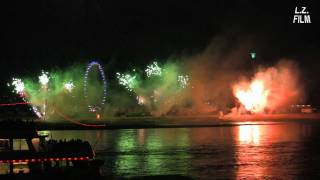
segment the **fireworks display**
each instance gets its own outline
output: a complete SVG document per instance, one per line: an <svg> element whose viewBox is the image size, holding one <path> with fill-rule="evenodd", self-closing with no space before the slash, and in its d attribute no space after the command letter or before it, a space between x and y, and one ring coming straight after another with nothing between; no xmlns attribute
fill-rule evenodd
<svg viewBox="0 0 320 180"><path fill-rule="evenodd" d="M280 62L276 67L270 67L266 69L262 69L256 73L252 81L241 81L237 83L232 87L234 95L244 107L247 110L253 113L276 112L294 102L300 97L298 81L298 77L296 72L296 68L289 62Z"/></svg>
<svg viewBox="0 0 320 180"><path fill-rule="evenodd" d="M146 98L142 96L137 96L137 98L136 98L138 102L139 105L143 105L146 104Z"/></svg>
<svg viewBox="0 0 320 180"><path fill-rule="evenodd" d="M131 75L127 73L123 74L118 72L116 74L119 84L125 87L127 90L132 91L133 91L137 84L137 80L135 75Z"/></svg>
<svg viewBox="0 0 320 180"><path fill-rule="evenodd" d="M12 81L11 85L14 86L14 90L13 92L17 94L19 94L19 95L25 103L27 103L27 99L25 90L25 86L21 79L13 78ZM39 109L36 106L32 105L31 104L33 112L38 116L36 117L42 118L43 116Z"/></svg>
<svg viewBox="0 0 320 180"><path fill-rule="evenodd" d="M146 74L140 74L136 73L142 71L134 71L131 73L116 73L117 78L120 85L130 92L135 94L136 98L136 103L144 107L154 115L158 116L159 115L166 114L173 106L182 104L184 100L185 92L186 87L189 85L189 75L180 75L182 70L176 63L169 62L165 63L161 66L156 62L153 62L147 66L144 72Z"/></svg>
<svg viewBox="0 0 320 180"><path fill-rule="evenodd" d="M180 87L182 88L186 88L188 86L189 82L189 76L187 75L179 75L178 78L178 82Z"/></svg>
<svg viewBox="0 0 320 180"><path fill-rule="evenodd" d="M21 79L13 78L12 81L11 85L14 86L14 92L20 95L21 96L23 96L25 88L24 84Z"/></svg>
<svg viewBox="0 0 320 180"><path fill-rule="evenodd" d="M26 94L25 101L29 101L34 112L39 118L46 119L54 118L56 110L64 114L68 115L86 114L81 105L86 104L88 112L107 113L112 110L104 109L106 101L106 90L107 84L104 72L102 67L96 60L89 63L84 71L79 68L73 68L65 71L47 72L42 70L37 82L32 78L26 78L23 83L21 79L13 79L14 92ZM162 67L156 62L153 62L147 66L145 71L137 70L133 69L132 71L124 73L117 72L116 75L119 85L124 87L135 99L134 104L143 107L155 115L160 115L169 111L171 107L181 103L184 91L189 84L189 75L182 75L180 67L174 63L164 63ZM125 95L121 95L121 97L114 100L122 108L127 107L130 103L130 96L127 100ZM120 100L127 103L121 105L117 102ZM112 108L116 107L114 104ZM78 75L85 74L82 76Z"/></svg>
<svg viewBox="0 0 320 180"><path fill-rule="evenodd" d="M66 115L84 114L88 113L88 109L83 107L83 104L87 104L89 111L96 112L104 108L106 100L106 79L101 65L95 61L90 63L84 72L83 67L72 67L71 69L64 71L57 71L50 72L50 77L48 72L42 71L36 82L34 78L25 78L24 80L13 78L11 83L8 83L8 86L13 87L13 92L20 95L24 101L28 103L35 114L42 119L49 119L57 117L55 113L57 111ZM91 78L89 78L89 73L94 70L96 70L100 73L98 75L90 74ZM101 82L97 81L90 82L92 80L101 78ZM80 75L84 73L84 77Z"/></svg>
<svg viewBox="0 0 320 180"><path fill-rule="evenodd" d="M162 69L159 67L157 62L153 62L152 64L148 65L146 69L145 68L145 72L147 76L148 77L157 76L161 76L162 72Z"/></svg>
<svg viewBox="0 0 320 180"><path fill-rule="evenodd" d="M269 90L265 89L265 86L263 81L256 80L249 84L249 87L243 88L238 87L240 86L235 87L235 95L244 106L246 110L256 113L263 112L265 107L267 106L267 101L269 93Z"/></svg>
<svg viewBox="0 0 320 180"><path fill-rule="evenodd" d="M72 92L72 91L74 88L75 87L72 81L70 81L65 83L64 82L64 87L68 92Z"/></svg>
<svg viewBox="0 0 320 180"><path fill-rule="evenodd" d="M55 117L55 112L58 111L68 116L79 116L89 113L99 114L99 118L109 116L113 116L118 111L128 113L142 110L155 116L160 116L172 112L176 113L193 112L197 113L218 111L221 104L229 104L234 103L238 113L262 113L277 112L295 102L300 95L300 90L297 82L298 76L294 66L289 63L280 63L274 67L262 68L249 80L243 80L235 81L236 77L227 79L226 76L221 75L217 76L203 76L209 71L197 70L198 66L191 66L191 70L185 67L180 64L169 61L160 65L156 62L153 62L147 66L145 70L138 69L125 72L117 72L115 82L118 87L123 87L124 91L114 90L114 87L110 87L110 99L106 105L106 97L107 83L102 66L94 60L85 67L77 68L74 67L65 71L49 72L42 71L36 83L32 78L21 79L13 78L9 85L13 87L13 91L23 97L25 102L29 102L35 114L39 117L45 119ZM226 90L231 90L229 96ZM225 83L225 87L220 85Z"/></svg>
<svg viewBox="0 0 320 180"><path fill-rule="evenodd" d="M39 77L39 82L40 82L42 86L46 86L48 84L49 80L48 72L46 72L42 71L41 75Z"/></svg>

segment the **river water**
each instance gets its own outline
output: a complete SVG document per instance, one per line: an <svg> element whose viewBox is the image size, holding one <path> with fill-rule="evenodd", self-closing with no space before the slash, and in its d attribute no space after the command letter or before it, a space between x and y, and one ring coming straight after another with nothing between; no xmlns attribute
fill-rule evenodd
<svg viewBox="0 0 320 180"><path fill-rule="evenodd" d="M303 122L291 122L225 126L197 128L168 128L101 130L67 130L49 131L53 139L73 139L78 138L89 141L92 145L96 153L96 157L105 160L105 164L101 169L103 176L129 177L136 176L169 175L181 175L190 177L196 179L296 179L315 178L320 177L320 123L314 122Z"/></svg>

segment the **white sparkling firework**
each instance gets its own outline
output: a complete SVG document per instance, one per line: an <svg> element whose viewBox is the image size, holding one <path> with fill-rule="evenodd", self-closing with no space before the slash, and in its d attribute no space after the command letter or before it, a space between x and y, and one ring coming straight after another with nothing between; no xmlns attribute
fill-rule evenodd
<svg viewBox="0 0 320 180"><path fill-rule="evenodd" d="M25 97L25 86L21 79L15 78L13 78L12 81L11 85L15 87L14 88L13 92L14 92L18 94L22 97L23 101L27 102L26 98ZM43 116L40 111L39 111L37 107L33 106L30 106L33 108L31 108L33 112L38 116L36 117L43 118ZM9 82L8 85L9 86L10 86Z"/></svg>
<svg viewBox="0 0 320 180"><path fill-rule="evenodd" d="M39 77L39 82L42 84L40 85L46 86L48 84L49 80L48 72L46 72L42 71L42 73Z"/></svg>
<svg viewBox="0 0 320 180"><path fill-rule="evenodd" d="M48 84L50 77L49 78L49 73L44 71L42 71L41 75L39 77L39 82L42 86L43 90L47 93L48 89ZM46 119L47 103L47 99L45 98L43 103L42 106L41 104L42 108L33 108L35 113L36 113L38 117L42 118L44 120ZM39 112L38 112L34 109L38 109Z"/></svg>
<svg viewBox="0 0 320 180"><path fill-rule="evenodd" d="M43 117L43 116L39 110L36 106L32 106L32 109L33 111L37 116L38 117L42 119Z"/></svg>
<svg viewBox="0 0 320 180"><path fill-rule="evenodd" d="M122 74L118 72L117 71L116 75L120 85L124 86L127 90L132 91L133 91L133 89L135 85L136 80L136 76L133 76L129 74Z"/></svg>
<svg viewBox="0 0 320 180"><path fill-rule="evenodd" d="M180 87L182 88L186 88L189 84L189 76L187 75L179 75L178 78L178 82Z"/></svg>
<svg viewBox="0 0 320 180"><path fill-rule="evenodd" d="M153 62L152 64L148 65L145 71L147 76L147 77L156 76L161 76L162 72L162 69L158 66L157 62Z"/></svg>
<svg viewBox="0 0 320 180"><path fill-rule="evenodd" d="M72 92L73 88L75 87L72 81L71 81L64 83L64 87L67 91Z"/></svg>
<svg viewBox="0 0 320 180"><path fill-rule="evenodd" d="M13 78L12 81L11 85L14 86L14 92L21 95L24 93L25 88L24 84L21 79Z"/></svg>

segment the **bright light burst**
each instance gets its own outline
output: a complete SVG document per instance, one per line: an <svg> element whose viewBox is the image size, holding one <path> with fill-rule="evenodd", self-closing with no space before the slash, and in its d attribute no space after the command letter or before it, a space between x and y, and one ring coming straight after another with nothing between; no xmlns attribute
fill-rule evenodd
<svg viewBox="0 0 320 180"><path fill-rule="evenodd" d="M139 105L144 105L146 102L146 98L142 96L137 96L136 98L138 102Z"/></svg>
<svg viewBox="0 0 320 180"><path fill-rule="evenodd" d="M162 69L159 67L157 62L153 62L152 64L148 65L145 71L147 75L147 77L156 76L161 76L162 72Z"/></svg>
<svg viewBox="0 0 320 180"><path fill-rule="evenodd" d="M43 115L40 111L36 106L32 106L32 109L33 111L37 116L38 117L42 119L43 119L44 116Z"/></svg>
<svg viewBox="0 0 320 180"><path fill-rule="evenodd" d="M64 83L64 87L67 91L71 92L75 86L74 85L72 81L71 81Z"/></svg>
<svg viewBox="0 0 320 180"><path fill-rule="evenodd" d="M235 95L241 103L242 104L243 104L246 109L252 112L256 113L263 112L264 109L267 105L267 99L269 94L269 90L265 89L265 86L263 81L261 80L254 80L249 86L248 88L242 87L236 87L235 90Z"/></svg>
<svg viewBox="0 0 320 180"><path fill-rule="evenodd" d="M46 72L42 71L41 75L39 77L39 82L42 84L40 85L46 86L49 81L49 79L48 72Z"/></svg>
<svg viewBox="0 0 320 180"><path fill-rule="evenodd" d="M120 85L124 86L127 90L132 91L133 91L134 88L136 84L136 77L135 75L131 75L127 73L122 74L122 73L117 72L116 75Z"/></svg>
<svg viewBox="0 0 320 180"><path fill-rule="evenodd" d="M13 78L12 81L11 85L14 86L14 92L18 94L23 95L24 93L25 88L24 84L21 79Z"/></svg>
<svg viewBox="0 0 320 180"><path fill-rule="evenodd" d="M188 86L189 82L189 76L187 75L179 75L178 78L178 82L180 87L182 88L186 88Z"/></svg>
<svg viewBox="0 0 320 180"><path fill-rule="evenodd" d="M13 92L14 92L20 95L21 96L23 101L27 102L27 100L25 96L25 86L22 80L17 78L12 78L12 82L11 85L15 87L14 88ZM39 118L43 118L43 116L38 108L32 105L31 106L33 111ZM8 85L9 86L10 86L9 82Z"/></svg>

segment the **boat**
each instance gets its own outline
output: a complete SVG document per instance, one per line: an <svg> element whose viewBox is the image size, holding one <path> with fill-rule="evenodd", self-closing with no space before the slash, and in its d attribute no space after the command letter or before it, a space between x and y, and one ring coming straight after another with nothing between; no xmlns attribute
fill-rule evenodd
<svg viewBox="0 0 320 180"><path fill-rule="evenodd" d="M103 165L104 161L95 158L95 153L91 146L87 141L83 141L79 139L65 140L56 140L48 138L48 133L41 133L36 130L34 122L31 121L13 120L0 121L0 176L7 177L5 178L12 177L29 176L38 178L43 177L63 177L67 178L74 177L100 177L100 167Z"/></svg>

